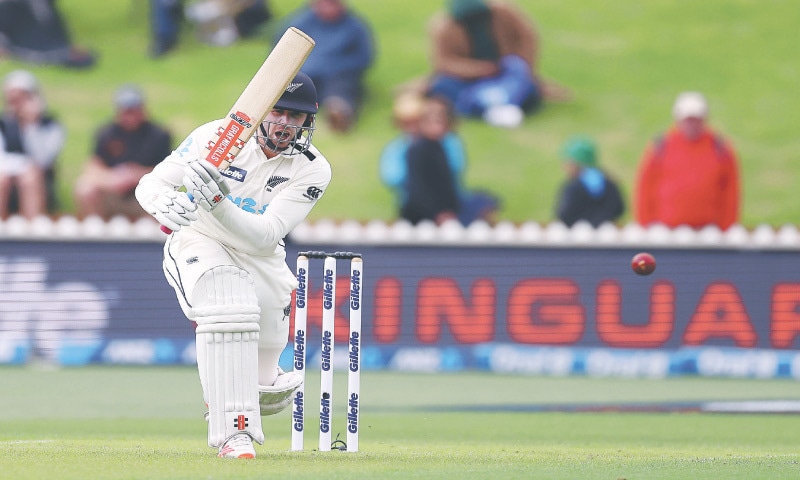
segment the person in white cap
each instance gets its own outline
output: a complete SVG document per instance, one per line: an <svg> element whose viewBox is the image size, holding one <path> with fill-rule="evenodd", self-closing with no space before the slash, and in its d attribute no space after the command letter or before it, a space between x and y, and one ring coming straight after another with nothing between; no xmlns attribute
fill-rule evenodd
<svg viewBox="0 0 800 480"><path fill-rule="evenodd" d="M642 226L658 223L673 228L684 224L697 229L710 225L715 225L723 230L738 222L740 213L740 178L738 162L735 152L728 142L708 126L709 107L705 97L700 92L683 92L677 98L673 107L674 125L664 134L655 139L647 148L641 161L634 193L635 219Z"/></svg>
<svg viewBox="0 0 800 480"><path fill-rule="evenodd" d="M29 219L48 213L48 209L55 209L55 168L56 160L64 145L66 136L63 126L49 114L37 78L27 70L16 70L5 76L1 87L6 108L0 115L0 218L4 219L13 213L18 213Z"/></svg>

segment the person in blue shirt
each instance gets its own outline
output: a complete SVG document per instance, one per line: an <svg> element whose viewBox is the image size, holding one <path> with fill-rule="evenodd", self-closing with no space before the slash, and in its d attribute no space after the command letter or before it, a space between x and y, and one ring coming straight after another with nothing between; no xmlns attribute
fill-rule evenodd
<svg viewBox="0 0 800 480"><path fill-rule="evenodd" d="M289 26L295 27L306 33L315 40L316 45L303 66L303 71L311 77L317 89L321 109L333 130L340 133L348 131L353 125L363 100L365 89L365 74L374 62L374 49L373 36L370 28L366 22L349 8L343 0L311 0L303 7L289 16L283 23L284 28L279 28L276 32L275 43Z"/></svg>
<svg viewBox="0 0 800 480"><path fill-rule="evenodd" d="M616 221L625 211L625 205L619 189L615 181L599 168L597 150L593 141L583 137L575 137L568 140L563 147L562 152L565 169L568 177L562 186L557 200L556 213L557 218L569 227L581 220L585 220L593 226L597 227L604 223Z"/></svg>

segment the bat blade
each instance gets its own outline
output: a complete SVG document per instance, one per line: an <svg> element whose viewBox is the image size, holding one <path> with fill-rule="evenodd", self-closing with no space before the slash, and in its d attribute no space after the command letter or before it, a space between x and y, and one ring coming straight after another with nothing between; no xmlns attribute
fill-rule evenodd
<svg viewBox="0 0 800 480"><path fill-rule="evenodd" d="M225 170L240 152L245 143L251 138L264 118L274 106L305 62L315 45L314 39L295 27L290 27L282 36L219 125L215 133L207 143L205 160L211 163L220 170ZM171 233L170 229L162 225L160 229L166 233Z"/></svg>
<svg viewBox="0 0 800 480"><path fill-rule="evenodd" d="M225 170L238 154L243 146L252 136L264 118L273 107L302 66L316 43L307 34L292 26L284 34L234 104L206 146L206 160L221 170Z"/></svg>

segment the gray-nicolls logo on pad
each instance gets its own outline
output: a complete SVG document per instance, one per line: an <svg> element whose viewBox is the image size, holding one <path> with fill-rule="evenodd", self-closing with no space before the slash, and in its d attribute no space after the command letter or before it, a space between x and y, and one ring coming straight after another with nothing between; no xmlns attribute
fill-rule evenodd
<svg viewBox="0 0 800 480"><path fill-rule="evenodd" d="M302 81L297 83L291 83L287 86L286 91L287 92L292 93L294 92L303 85Z"/></svg>

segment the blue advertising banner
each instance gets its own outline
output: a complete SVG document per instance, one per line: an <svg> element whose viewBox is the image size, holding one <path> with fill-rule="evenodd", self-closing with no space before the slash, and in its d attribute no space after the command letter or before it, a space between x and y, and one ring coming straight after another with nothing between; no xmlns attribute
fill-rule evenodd
<svg viewBox="0 0 800 480"><path fill-rule="evenodd" d="M431 371L473 368L512 373L570 375L664 376L682 374L800 378L800 273L794 251L666 249L651 250L659 264L650 276L634 275L629 265L635 250L590 248L508 248L351 245L348 249L364 255L363 367ZM194 326L183 315L161 271L161 244L146 242L42 242L0 241L0 363L23 363L36 356L70 366L92 363L194 364ZM310 362L314 361L321 322L322 260L312 260L308 277ZM337 287L337 342L346 342L348 287ZM319 245L305 246L289 245L287 259L293 270L298 250L342 251L342 246ZM350 281L343 263L336 281L343 286Z"/></svg>

